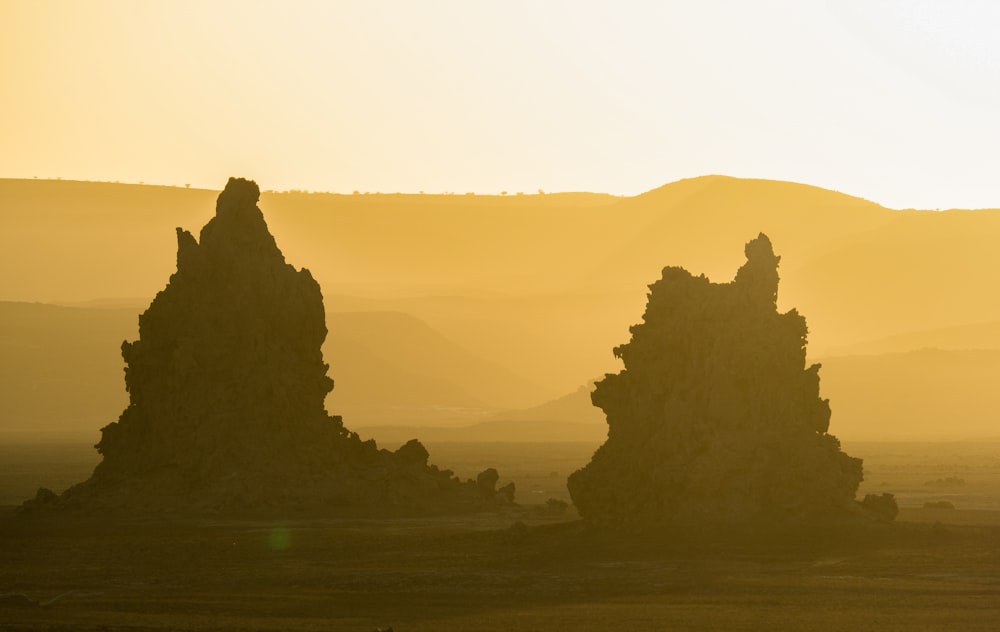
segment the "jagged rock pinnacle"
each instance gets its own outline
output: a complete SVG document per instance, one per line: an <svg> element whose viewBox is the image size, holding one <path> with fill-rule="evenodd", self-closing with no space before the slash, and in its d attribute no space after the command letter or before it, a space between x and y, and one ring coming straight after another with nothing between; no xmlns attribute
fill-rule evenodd
<svg viewBox="0 0 1000 632"><path fill-rule="evenodd" d="M797 519L856 508L853 501L861 476L861 461L843 454L836 438L828 434L830 404L819 396L819 365L805 366L806 320L794 310L783 314L776 310L778 258L763 233L745 246L747 261L730 283L716 284L676 267L664 268L662 278L652 285L643 322L631 327L631 341L613 350L626 366L619 374L610 374L597 384L591 400L606 413L609 429L607 442L596 452L591 462L569 478L569 491L583 518L596 522L637 525L727 523Z"/></svg>
<svg viewBox="0 0 1000 632"><path fill-rule="evenodd" d="M178 270L140 318L140 339L122 346L130 404L119 421L106 427L98 447L105 458L96 476L122 477L161 467L194 468L228 473L286 458L292 430L326 416L323 400L332 387L320 349L326 335L325 316L319 287L306 270L299 271L285 262L256 204L260 192L253 182L232 178L219 196L216 216L202 229L200 242L178 228ZM260 438L271 434L269 452L263 453L240 440L244 437ZM206 461L200 447L213 445L213 459Z"/></svg>
<svg viewBox="0 0 1000 632"><path fill-rule="evenodd" d="M25 506L75 506L139 511L284 512L293 509L327 514L349 507L453 511L482 509L491 503L510 502L500 493L484 498L474 481L461 482L449 471L428 465L428 452L415 439L393 454L345 429L340 417L327 414L323 401L334 386L320 348L327 334L321 290L309 272L286 263L257 205L261 193L253 181L231 178L218 198L215 216L202 229L199 240L178 227L177 270L139 319L139 339L121 344L129 404L117 421L104 427L97 448L104 457L90 479L59 496L42 492Z"/></svg>

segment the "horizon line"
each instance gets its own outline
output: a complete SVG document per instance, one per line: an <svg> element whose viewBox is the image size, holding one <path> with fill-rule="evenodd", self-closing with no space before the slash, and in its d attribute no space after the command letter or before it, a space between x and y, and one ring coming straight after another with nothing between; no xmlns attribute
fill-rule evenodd
<svg viewBox="0 0 1000 632"><path fill-rule="evenodd" d="M348 197L359 196L413 196L464 197L492 197L501 198L534 197L565 195L582 195L605 196L618 199L633 199L678 183L702 179L722 179L798 185L826 191L866 201L890 210L907 211L931 211L935 212L956 211L1000 210L1000 205L971 208L951 207L946 208L908 207L902 208L888 207L874 200L836 189L809 183L783 179L732 175L714 173L678 178L633 195L617 193L581 190L549 191L539 188L533 192L521 191L508 192L450 191L364 191L357 189L348 192L331 190L289 189L261 189L261 194L331 195ZM68 177L14 177L0 176L0 180L77 183L168 188L212 192L221 192L222 188L196 186L189 183L181 184L169 184L143 181L93 180Z"/></svg>

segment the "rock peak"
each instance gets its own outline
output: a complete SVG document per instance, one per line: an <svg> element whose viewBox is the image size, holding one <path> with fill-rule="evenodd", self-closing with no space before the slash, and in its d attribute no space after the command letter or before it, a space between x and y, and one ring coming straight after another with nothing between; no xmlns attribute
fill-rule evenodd
<svg viewBox="0 0 1000 632"><path fill-rule="evenodd" d="M256 207L260 196L260 190L255 181L242 178L230 177L224 189L217 198L217 213L231 208L250 207Z"/></svg>
<svg viewBox="0 0 1000 632"><path fill-rule="evenodd" d="M591 399L607 415L608 438L587 466L571 475L567 486L583 518L600 523L645 525L765 522L808 519L854 511L853 500L862 476L861 461L842 453L838 439L827 433L831 407L819 394L819 365L806 366L806 322L795 310L781 314L776 307L778 260L767 237L762 234L745 246L747 261L731 283L714 283L676 267L664 268L662 278L650 286L649 300L641 323L631 327L632 339L614 350L626 368L599 381Z"/></svg>
<svg viewBox="0 0 1000 632"><path fill-rule="evenodd" d="M280 264L284 264L284 259L267 227L263 214L257 206L260 195L259 187L253 180L231 177L217 199L216 214L203 228L200 235L200 243L203 248L212 253L212 257L232 260L267 259L280 260Z"/></svg>
<svg viewBox="0 0 1000 632"><path fill-rule="evenodd" d="M764 233L760 233L758 237L748 242L745 246L744 251L747 261L738 271L735 278L735 284L743 286L745 293L757 297L767 305L776 305L779 279L778 268L781 258L775 254L770 240Z"/></svg>
<svg viewBox="0 0 1000 632"><path fill-rule="evenodd" d="M104 456L90 479L59 496L44 490L26 507L68 507L150 513L271 513L300 512L334 514L353 508L381 511L473 511L512 502L513 490L483 494L474 481L461 482L449 471L427 464L428 452L415 439L396 452L379 450L374 441L364 441L344 427L340 417L327 414L324 399L334 386L320 348L328 332L320 287L305 268L300 270L285 262L257 205L260 188L250 180L231 178L218 198L216 215L202 228L200 241L178 228L177 270L139 319L139 339L121 344L129 403L117 421L104 426L97 450Z"/></svg>

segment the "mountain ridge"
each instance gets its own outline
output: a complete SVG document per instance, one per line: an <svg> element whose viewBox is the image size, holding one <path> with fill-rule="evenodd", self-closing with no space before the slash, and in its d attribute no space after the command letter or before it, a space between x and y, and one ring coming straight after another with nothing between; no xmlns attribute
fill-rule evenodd
<svg viewBox="0 0 1000 632"><path fill-rule="evenodd" d="M329 315L344 311L400 311L414 316L476 356L503 367L541 387L547 401L619 366L609 350L628 340L628 327L641 316L645 290L665 266L679 266L717 281L727 281L744 241L766 228L781 259L779 308L796 308L808 319L810 356L824 358L853 345L903 333L959 326L971 322L1000 321L1000 303L989 290L1000 284L1000 211L897 211L821 187L771 180L710 176L673 182L632 197L545 194L516 196L265 193L260 204L290 263L307 265L323 289ZM173 228L201 224L193 208L213 191L152 186L27 180L0 180L0 207L5 208L5 231L0 234L0 299L78 304L100 297L154 296L174 257ZM400 381L419 367L419 359L402 360L382 351ZM479 402L490 415L493 401L452 390L464 405ZM132 303L118 299L99 302L107 306Z"/></svg>

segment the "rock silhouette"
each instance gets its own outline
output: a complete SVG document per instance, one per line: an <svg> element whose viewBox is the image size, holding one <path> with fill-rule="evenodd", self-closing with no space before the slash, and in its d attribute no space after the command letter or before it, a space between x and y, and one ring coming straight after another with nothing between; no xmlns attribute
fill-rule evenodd
<svg viewBox="0 0 1000 632"><path fill-rule="evenodd" d="M44 489L25 507L68 506L139 511L199 511L213 513L264 513L294 510L329 513L360 508L390 511L462 511L508 502L506 495L488 494L474 481L461 481L449 471L428 465L428 451L415 439L393 452L378 449L374 441L362 441L324 408L324 399L333 387L320 348L327 334L321 289L309 272L286 263L257 206L260 191L253 181L232 178L218 198L216 215L203 227L199 239L178 228L177 270L139 319L139 340L122 344L129 404L117 421L103 428L97 450L104 456L90 479L58 497Z"/></svg>
<svg viewBox="0 0 1000 632"><path fill-rule="evenodd" d="M590 522L623 525L652 525L743 524L754 521L812 520L861 509L853 500L862 477L862 461L842 453L838 440L828 432L831 411L827 400L819 398L819 365L806 366L806 321L795 309L783 314L777 311L778 261L768 238L762 234L745 246L747 260L730 283L715 283L677 267L664 267L661 279L651 285L643 322L630 328L631 341L613 349L626 368L598 382L591 401L606 413L609 428L607 442L597 450L590 463L569 477L569 491L582 516Z"/></svg>

